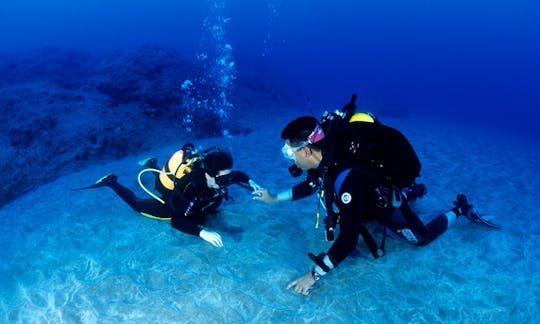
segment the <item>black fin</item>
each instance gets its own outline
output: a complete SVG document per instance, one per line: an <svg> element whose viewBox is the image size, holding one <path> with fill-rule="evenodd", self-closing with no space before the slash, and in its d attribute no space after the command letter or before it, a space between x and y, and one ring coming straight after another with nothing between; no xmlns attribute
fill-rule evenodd
<svg viewBox="0 0 540 324"><path fill-rule="evenodd" d="M75 191L91 189L102 187L106 186L106 184L101 182L102 183L96 183L88 186L76 188L72 188L69 190Z"/></svg>
<svg viewBox="0 0 540 324"><path fill-rule="evenodd" d="M500 230L502 230L502 227L489 221L482 217L489 214L482 214L472 213L469 215L463 215L473 222L482 225L495 229Z"/></svg>

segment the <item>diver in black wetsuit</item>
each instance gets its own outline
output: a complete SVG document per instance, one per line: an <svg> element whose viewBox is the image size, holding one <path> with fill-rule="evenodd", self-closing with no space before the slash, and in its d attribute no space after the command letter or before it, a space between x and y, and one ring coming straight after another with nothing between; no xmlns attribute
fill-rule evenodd
<svg viewBox="0 0 540 324"><path fill-rule="evenodd" d="M187 163L185 158L188 152L184 147L171 157L164 168L164 170L178 160L174 170L179 172L182 167L182 174L166 174L165 178L172 179L170 183L161 176L166 173L160 173L156 180L156 188L162 194L161 198L140 199L130 190L119 183L116 175L110 174L103 177L94 184L80 189L87 189L108 186L134 210L147 217L164 220L171 220L171 225L178 230L201 238L217 247L223 247L221 236L217 233L203 228L207 216L216 213L223 200L229 198L227 188L230 184L236 184L251 191L260 187L244 172L231 170L234 162L229 152L217 149L206 154L196 163ZM185 165L189 166L189 172L184 172ZM197 158L190 155L191 160ZM157 164L154 158L153 163Z"/></svg>
<svg viewBox="0 0 540 324"><path fill-rule="evenodd" d="M286 142L282 150L285 157L294 161L297 168L308 171L307 179L292 189L274 196L265 189L256 190L254 199L269 203L274 202L296 200L319 191L321 203L328 213L335 217L327 231L327 238L332 234L329 240L333 240L333 227L339 226L339 234L328 251L317 256L310 254L310 258L315 262L315 266L305 275L291 282L288 286L301 294L307 295L316 281L336 267L353 251L359 241L359 236L363 237L375 258L384 255L384 239L378 248L363 224L376 221L403 239L415 245L424 246L431 242L447 230L450 224L462 215L474 219L478 217L464 195L458 195L453 208L448 212L438 216L425 225L410 208L407 201L420 197L426 193L424 185L416 185L400 190L390 187L388 191L381 192L384 187L367 164L354 162L347 150L351 147L356 150L360 148L349 143L325 143L325 133L316 118L307 116L292 121L283 130L281 136ZM328 146L323 144L335 145L331 163L328 163ZM329 201L324 201L326 194L330 196Z"/></svg>

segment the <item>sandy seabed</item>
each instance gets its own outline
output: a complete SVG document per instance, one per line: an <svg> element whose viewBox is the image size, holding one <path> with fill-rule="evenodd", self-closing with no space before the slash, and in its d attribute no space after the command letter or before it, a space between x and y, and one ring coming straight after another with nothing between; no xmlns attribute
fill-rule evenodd
<svg viewBox="0 0 540 324"><path fill-rule="evenodd" d="M147 323L151 322L234 323L248 322L325 323L534 323L539 321L539 267L540 203L538 199L540 159L537 151L514 139L502 140L495 134L447 125L438 120L387 119L382 122L400 129L409 137L423 163L421 181L427 185L429 194L412 206L425 220L449 209L457 192L466 193L480 212L491 212L503 229L497 232L460 218L453 228L427 247L419 248L391 239L387 241L387 256L374 261L361 240L353 254L321 281L309 296L304 297L286 289L287 284L313 266L306 252L321 253L329 247L322 229L314 230L316 198L312 197L296 202L267 205L251 200L250 193L240 188L230 188L234 200L225 202L216 218L207 225L222 235L225 247L218 249L198 238L175 231L168 223L139 216L106 188L76 192L68 189L89 184L108 172L115 172L122 183L144 196L136 181L141 155L131 156L119 161L94 166L81 172L64 176L29 193L0 210L0 323ZM296 183L287 173L288 162L281 158L279 133L283 125L293 117L280 114L278 107L254 118L250 125L255 131L245 136L202 140L196 143L203 147L217 145L231 148L235 158L235 168L249 173L257 182L275 192ZM155 152L147 152L163 161L188 139L179 139L178 143L156 147Z"/></svg>

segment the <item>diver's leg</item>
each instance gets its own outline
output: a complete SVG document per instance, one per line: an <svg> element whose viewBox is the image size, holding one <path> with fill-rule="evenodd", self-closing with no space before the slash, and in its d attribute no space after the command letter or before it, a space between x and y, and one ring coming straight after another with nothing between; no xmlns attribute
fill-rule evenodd
<svg viewBox="0 0 540 324"><path fill-rule="evenodd" d="M395 208L390 216L389 221L388 228L397 235L413 244L423 246L428 244L446 231L450 222L449 217L445 214L437 216L425 225L420 218L411 210L406 201L404 201L400 208ZM451 211L448 216L454 215Z"/></svg>
<svg viewBox="0 0 540 324"><path fill-rule="evenodd" d="M172 213L168 204L164 204L154 199L140 199L129 189L119 183L118 183L116 175L109 175L101 179L102 184L109 187L125 202L134 210L146 216L151 216L159 218L170 218Z"/></svg>

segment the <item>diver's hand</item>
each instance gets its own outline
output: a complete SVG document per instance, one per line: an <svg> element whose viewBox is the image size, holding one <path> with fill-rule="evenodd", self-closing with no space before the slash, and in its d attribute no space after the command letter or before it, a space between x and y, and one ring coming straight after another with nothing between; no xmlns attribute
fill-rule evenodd
<svg viewBox="0 0 540 324"><path fill-rule="evenodd" d="M253 191L261 190L263 188L261 187L255 182L251 179L250 178L248 182L249 186L253 189Z"/></svg>
<svg viewBox="0 0 540 324"><path fill-rule="evenodd" d="M272 203L277 202L277 197L269 193L269 191L265 189L261 188L260 189L254 190L252 194L253 194L253 200L261 201L267 203Z"/></svg>
<svg viewBox="0 0 540 324"><path fill-rule="evenodd" d="M305 275L297 279L290 283L287 287L287 289L294 288L295 291L305 296L309 295L310 292L313 286L316 282L312 275L311 271Z"/></svg>
<svg viewBox="0 0 540 324"><path fill-rule="evenodd" d="M204 230L204 229L200 231L199 236L204 240L216 247L222 247L223 243L221 237L218 233L210 231Z"/></svg>

